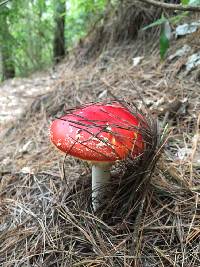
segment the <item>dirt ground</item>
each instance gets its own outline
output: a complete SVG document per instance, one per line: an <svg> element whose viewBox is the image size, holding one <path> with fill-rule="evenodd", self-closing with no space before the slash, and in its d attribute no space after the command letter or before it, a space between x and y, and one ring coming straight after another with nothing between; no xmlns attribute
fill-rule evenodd
<svg viewBox="0 0 200 267"><path fill-rule="evenodd" d="M51 69L45 72L37 72L26 78L16 78L4 81L0 86L0 97L1 101L0 112L0 129L5 130L9 125L12 121L16 121L31 104L39 99L52 89L56 83L56 82L60 77L58 76L62 75L62 71L60 71L61 65L54 69L55 70Z"/></svg>
<svg viewBox="0 0 200 267"><path fill-rule="evenodd" d="M194 34L173 41L165 62L160 62L157 43L139 39L128 45L116 47L102 53L97 59L88 61L84 66L64 63L55 76L42 76L5 82L0 89L3 99L2 118L10 121L10 113L17 120L2 127L3 131L0 141L1 147L0 192L0 266L143 266L200 266L200 198L200 131L200 67L198 66L188 72L185 67L188 57L197 51L199 46L199 35ZM146 198L138 221L125 219L120 225L117 220L111 225L88 210L81 209L68 194L69 181L83 181L90 176L90 167L71 157L64 158L49 142L48 130L51 120L63 114L65 109L93 101L104 101L112 97L110 91L115 97L143 106L141 96L161 127L164 120L168 122L169 136L148 188ZM169 57L186 44L191 45L191 50L183 56ZM142 57L140 62L135 66L133 58ZM15 99L12 105L6 110L11 98ZM34 98L34 102L29 101L29 96Z"/></svg>

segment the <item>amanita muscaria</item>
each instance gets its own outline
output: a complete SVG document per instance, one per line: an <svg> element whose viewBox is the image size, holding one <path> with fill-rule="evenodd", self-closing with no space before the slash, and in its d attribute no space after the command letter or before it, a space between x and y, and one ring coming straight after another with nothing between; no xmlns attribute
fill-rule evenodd
<svg viewBox="0 0 200 267"><path fill-rule="evenodd" d="M50 127L50 138L54 145L61 151L77 158L91 162L92 166L92 200L94 211L98 208L100 201L104 195L104 189L110 180L110 166L117 161L124 160L128 157L133 159L143 153L144 147L145 146L140 128L140 119L141 115L138 116L134 115L124 106L119 102L113 101L109 103L100 103L90 104L86 106L71 110L65 115L53 121Z"/></svg>

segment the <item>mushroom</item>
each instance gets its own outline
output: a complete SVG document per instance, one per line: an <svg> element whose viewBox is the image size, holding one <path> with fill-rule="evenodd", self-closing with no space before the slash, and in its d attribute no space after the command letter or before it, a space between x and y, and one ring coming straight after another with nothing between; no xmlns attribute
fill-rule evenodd
<svg viewBox="0 0 200 267"><path fill-rule="evenodd" d="M119 102L114 101L107 103L97 103L89 104L83 107L79 107L73 110L69 110L67 114L53 121L50 127L50 138L53 144L61 151L77 158L91 162L92 166L92 199L93 209L96 210L100 205L101 201L105 195L105 189L110 181L110 167L117 161L124 160L128 157L134 158L143 153L144 147L144 142L140 130L140 121L138 116L134 115L124 106Z"/></svg>

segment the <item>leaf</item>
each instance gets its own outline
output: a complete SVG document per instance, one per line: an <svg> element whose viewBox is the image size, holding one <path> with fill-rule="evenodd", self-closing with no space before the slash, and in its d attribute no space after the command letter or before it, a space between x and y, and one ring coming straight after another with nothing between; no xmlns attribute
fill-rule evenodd
<svg viewBox="0 0 200 267"><path fill-rule="evenodd" d="M160 54L161 60L164 60L166 53L169 47L169 43L171 35L171 28L169 22L170 21L167 21L162 28L160 38Z"/></svg>
<svg viewBox="0 0 200 267"><path fill-rule="evenodd" d="M161 17L161 18L152 23L148 25L143 28L142 29L142 30L146 30L152 27L156 26L161 25L167 21L168 20L164 17Z"/></svg>
<svg viewBox="0 0 200 267"><path fill-rule="evenodd" d="M189 12L187 11L183 12L182 12L178 15L171 17L168 19L164 17L161 17L161 18L146 26L142 28L142 30L146 30L153 27L164 24L165 22L169 21L171 23L175 24L179 22L189 14ZM197 1L199 1L200 3L200 0L196 0ZM194 0L192 0L194 1L196 1Z"/></svg>
<svg viewBox="0 0 200 267"><path fill-rule="evenodd" d="M168 19L170 23L176 24L177 23L178 23L189 14L189 11L184 11L186 12L181 12L181 14L171 17Z"/></svg>
<svg viewBox="0 0 200 267"><path fill-rule="evenodd" d="M181 0L181 4L184 5L188 5L190 0Z"/></svg>

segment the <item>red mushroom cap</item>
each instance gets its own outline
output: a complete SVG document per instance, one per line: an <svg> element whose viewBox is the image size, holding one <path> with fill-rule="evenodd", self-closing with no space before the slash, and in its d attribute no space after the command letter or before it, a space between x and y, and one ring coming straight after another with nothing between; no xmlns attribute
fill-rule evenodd
<svg viewBox="0 0 200 267"><path fill-rule="evenodd" d="M138 118L131 113L118 102L114 102L106 104L100 103L93 104L74 110L70 113L60 118L53 121L50 127L50 139L57 148L68 154L81 159L90 161L109 162L113 162L117 160L122 160L129 156L134 158L143 152L144 148L144 142L139 128L140 124Z"/></svg>

